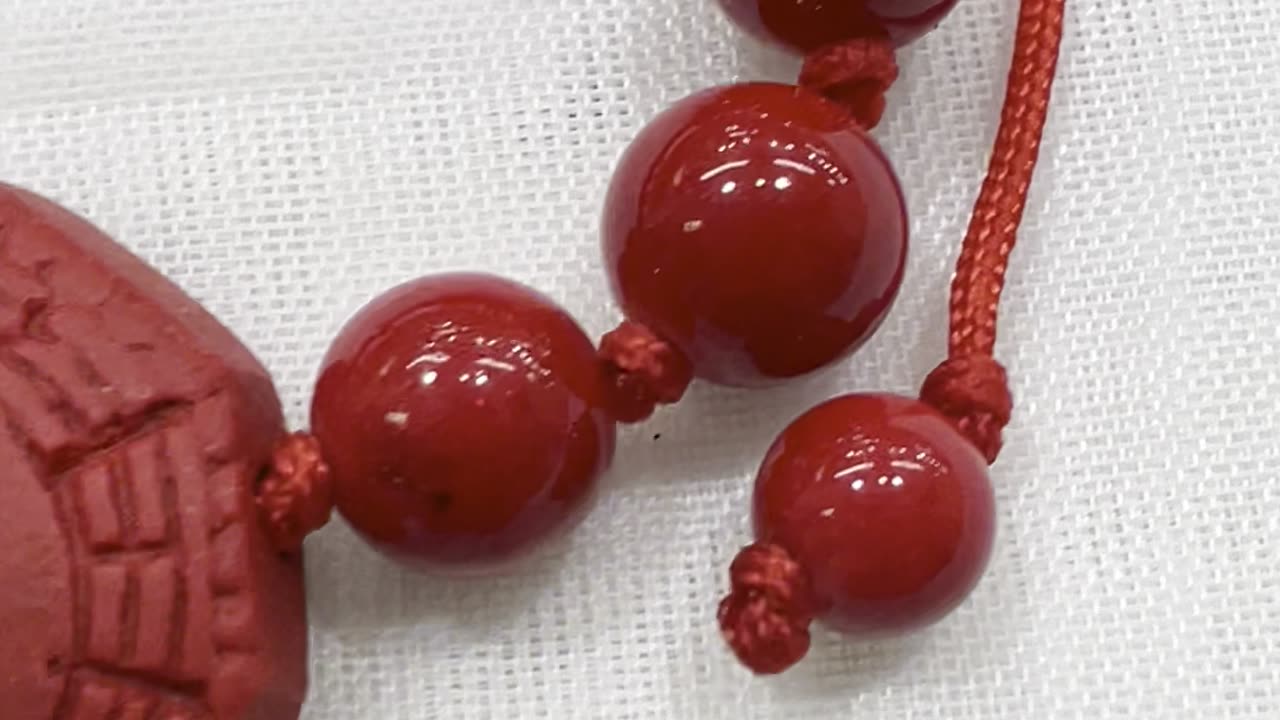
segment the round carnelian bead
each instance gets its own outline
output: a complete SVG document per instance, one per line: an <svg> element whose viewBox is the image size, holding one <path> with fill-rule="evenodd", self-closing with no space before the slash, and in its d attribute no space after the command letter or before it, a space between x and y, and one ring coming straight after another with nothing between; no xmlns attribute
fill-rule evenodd
<svg viewBox="0 0 1280 720"><path fill-rule="evenodd" d="M986 566L994 538L994 501L985 461L942 415L917 400L891 395L851 395L834 399L807 412L785 429L769 451L758 476L754 496L754 521L757 540L784 548L808 576L816 617L835 629L851 633L876 635L913 629L934 622L952 611L976 586Z"/></svg>
<svg viewBox="0 0 1280 720"><path fill-rule="evenodd" d="M955 6L959 0L719 0L720 4L734 21L753 35L802 53L808 53L823 46L859 38L888 37L897 45L907 44L936 27Z"/></svg>
<svg viewBox="0 0 1280 720"><path fill-rule="evenodd" d="M759 386L808 373L847 355L869 338L890 309L902 279L909 239L905 203L896 175L872 138L854 125L846 110L810 91L784 84L747 83L706 90L675 104L644 129L620 160L606 199L603 222L603 248L613 289L629 319L642 323L683 352L700 378L727 385Z"/></svg>
<svg viewBox="0 0 1280 720"><path fill-rule="evenodd" d="M615 425L604 409L602 373L592 344L572 318L548 299L519 284L490 276L457 274L426 277L395 288L367 305L342 329L325 358L312 407L312 425L333 471L337 509L360 534L385 553L422 568L475 570L487 568L520 555L581 516L614 450Z"/></svg>

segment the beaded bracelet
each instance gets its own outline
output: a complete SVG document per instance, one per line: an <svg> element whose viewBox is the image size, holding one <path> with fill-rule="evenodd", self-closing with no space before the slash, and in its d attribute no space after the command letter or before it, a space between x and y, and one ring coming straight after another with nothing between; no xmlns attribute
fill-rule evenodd
<svg viewBox="0 0 1280 720"><path fill-rule="evenodd" d="M616 423L642 421L660 404L677 402L694 378L744 388L778 383L836 362L864 343L888 312L903 277L908 225L899 181L867 131L879 121L896 69L893 50L938 22L956 0L797 2L789 0L720 0L730 15L752 30L808 55L798 84L746 83L708 90L677 103L646 128L623 156L604 203L603 244L610 280L627 318L595 347L569 315L544 296L509 280L478 274L431 275L393 289L367 304L339 333L322 363L311 410L311 433L286 434L271 377L233 335L180 290L81 218L27 191L0 184L0 457L9 475L0 485L0 622L11 635L0 657L4 697L22 720L100 719L283 720L297 717L305 695L307 635L301 556L304 538L337 511L375 548L413 567L435 571L491 570L519 558L580 518L613 455ZM934 621L956 606L978 581L992 545L993 495L986 473L1012 409L1004 370L993 360L996 308L1035 163L1060 41L1064 0L1024 0L1000 133L952 285L950 357L925 381L920 400L884 395L850 395L827 402L792 422L769 451L755 486L756 540L732 563L732 591L718 613L723 634L740 659L756 673L779 673L805 655L814 618L856 634L906 629Z"/></svg>

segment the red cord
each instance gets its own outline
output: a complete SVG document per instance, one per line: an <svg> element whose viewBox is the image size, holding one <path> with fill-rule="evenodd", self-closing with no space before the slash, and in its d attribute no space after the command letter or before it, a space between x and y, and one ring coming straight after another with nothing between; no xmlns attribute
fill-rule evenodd
<svg viewBox="0 0 1280 720"><path fill-rule="evenodd" d="M1037 158L1061 41L1065 0L1022 0L1006 98L990 164L961 252L951 294L949 357L925 381L920 397L949 417L992 463L1000 451L1002 430L1013 411L1005 371L993 358L998 304ZM809 626L817 610L807 574L784 547L759 542L741 551L730 570L733 589L720 606L719 621L723 636L745 665L758 674L779 673L796 663L807 653L810 643ZM857 105L870 97L871 103L852 108L855 117L871 117L876 109L875 94L855 93ZM857 86L856 79L846 75L840 82L846 88ZM867 54L861 54L854 73L866 68ZM828 79L841 74L825 67L820 76Z"/></svg>
<svg viewBox="0 0 1280 720"><path fill-rule="evenodd" d="M994 360L998 304L1004 286L1009 257L1015 245L1039 151L1059 55L1065 0L1022 0L1005 101L988 171L977 201L961 251L951 289L949 356L925 381L920 397L951 418L992 463L998 455L1002 444L1001 432L1010 419L1012 404L1004 369Z"/></svg>
<svg viewBox="0 0 1280 720"><path fill-rule="evenodd" d="M322 456L318 440L308 433L295 433L282 438L274 448L269 467L257 489L255 500L267 531L277 550L284 553L294 553L300 550L307 535L325 525L330 518L334 500L331 471Z"/></svg>
<svg viewBox="0 0 1280 720"><path fill-rule="evenodd" d="M1065 0L1022 0L1002 117L987 175L978 198L957 265L951 293L949 357L926 379L920 397L950 418L991 463L995 461L1003 444L1002 433L1012 414L1012 401L1004 368L993 359L998 305L1038 156L1061 40ZM893 47L886 38L859 38L820 49L807 57L798 83L846 107L858 125L868 130L877 124L884 110L884 94L898 76Z"/></svg>
<svg viewBox="0 0 1280 720"><path fill-rule="evenodd" d="M650 417L659 404L674 404L680 400L693 380L693 367L681 352L642 324L627 320L602 338L598 353L603 364L607 380L608 403L616 421L627 423L638 423Z"/></svg>
<svg viewBox="0 0 1280 720"><path fill-rule="evenodd" d="M869 130L879 124L886 107L885 94L896 80L899 74L893 43L886 38L858 38L821 48L807 56L800 74L798 84L822 95L826 98L843 106L850 112L859 127Z"/></svg>
<svg viewBox="0 0 1280 720"><path fill-rule="evenodd" d="M783 672L807 654L811 642L809 628L815 613L809 582L804 570L785 549L773 544L756 543L738 553L730 569L732 591L719 605L718 620L724 638L740 659L757 674L775 674Z"/></svg>

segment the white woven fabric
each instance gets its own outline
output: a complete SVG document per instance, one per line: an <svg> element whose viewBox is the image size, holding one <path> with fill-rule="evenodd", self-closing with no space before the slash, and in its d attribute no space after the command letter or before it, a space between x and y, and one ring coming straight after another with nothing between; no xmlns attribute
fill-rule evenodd
<svg viewBox="0 0 1280 720"><path fill-rule="evenodd" d="M903 75L879 134L908 191L915 244L904 294L878 338L852 361L816 378L765 393L698 388L686 402L625 435L600 505L567 545L511 576L475 581L423 579L382 561L339 525L312 539L309 559L314 685L307 720L946 718L1271 719L1280 717L1280 189L1280 4L1272 0L1071 0L1062 69L1041 167L1005 302L1000 353L1015 378L1019 410L997 471L1000 537L989 575L971 600L943 625L908 639L855 646L822 633L803 666L782 679L753 680L725 652L713 619L732 553L746 541L749 484L766 445L787 420L820 399L851 389L911 390L942 355L946 282L994 132L1017 1L966 0L942 28L902 54ZM796 64L736 34L708 0L224 0L6 0L0 8L0 177L50 195L91 218L172 276L239 333L274 372L294 424L302 424L317 362L338 325L376 291L420 273L465 267L508 274L555 296L595 335L616 321L597 253L597 215L613 161L649 116L688 91L735 79L793 77Z"/></svg>

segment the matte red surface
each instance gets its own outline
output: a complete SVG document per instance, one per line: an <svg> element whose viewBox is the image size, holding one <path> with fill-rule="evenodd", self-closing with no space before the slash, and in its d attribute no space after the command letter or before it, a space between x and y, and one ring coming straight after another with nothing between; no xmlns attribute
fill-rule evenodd
<svg viewBox="0 0 1280 720"><path fill-rule="evenodd" d="M907 44L936 27L955 6L959 0L719 0L720 4L734 21L757 37L775 42L798 52L806 53L825 45L858 38L888 36L898 45Z"/></svg>
<svg viewBox="0 0 1280 720"><path fill-rule="evenodd" d="M994 536L994 500L984 459L940 414L916 400L888 395L849 395L832 400L806 413L784 430L767 455L758 476L754 499L756 538L783 546L807 572L822 621L845 632L873 634L907 630L934 622L953 610L977 584L987 564Z"/></svg>
<svg viewBox="0 0 1280 720"><path fill-rule="evenodd" d="M228 331L182 292L86 222L36 195L0 184L0 428L0 610L0 715L7 720L62 720L66 718L171 718L175 720L290 720L297 718L306 688L307 627L301 559L277 555L258 521L253 495L256 479L282 429L281 411L268 374Z"/></svg>
<svg viewBox="0 0 1280 720"><path fill-rule="evenodd" d="M690 359L698 377L725 385L759 386L807 373L841 358L861 345L882 321L897 294L905 265L908 229L904 199L891 166L870 136L853 126L846 111L811 92L784 84L750 83L710 89L680 101L643 130L620 161L607 196L603 222L603 247L613 289L627 315L673 343Z"/></svg>
<svg viewBox="0 0 1280 720"><path fill-rule="evenodd" d="M615 425L603 408L603 371L591 342L569 316L548 299L516 283L485 275L441 275L423 278L391 290L365 307L341 331L324 361L312 409L313 432L320 440L333 470L338 510L362 535L391 556L422 568L480 570L523 553L557 530L567 528L581 515L613 453Z"/></svg>

